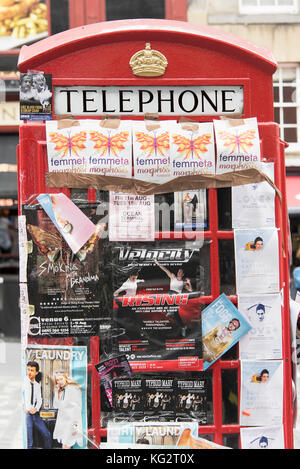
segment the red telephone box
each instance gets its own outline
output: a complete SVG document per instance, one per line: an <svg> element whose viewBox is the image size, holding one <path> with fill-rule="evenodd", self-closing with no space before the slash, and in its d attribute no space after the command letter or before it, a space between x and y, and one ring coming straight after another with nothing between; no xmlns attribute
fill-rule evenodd
<svg viewBox="0 0 300 469"><path fill-rule="evenodd" d="M53 119L68 114L80 119L89 118L100 119L105 114L115 114L126 119L143 119L145 113L158 113L162 119L179 119L182 115L198 122L211 121L221 115L247 117L257 117L261 141L261 150L264 160L275 163L275 183L283 199L276 198L276 225L279 229L280 253L280 287L283 291L284 303L282 322L284 389L283 419L286 448L293 448L292 396L289 303L288 224L286 204L284 145L279 136L278 126L273 121L273 96L272 75L276 69L276 62L269 51L210 28L199 28L188 23L160 20L125 20L95 24L60 33L21 50L19 61L19 71L37 70L52 75L54 103ZM238 412L240 389L240 363L236 352L220 359L212 366L212 424L199 427L199 435L209 435L218 445L234 441L233 446L238 446L240 429L238 418L234 417L224 418L224 401L235 406ZM19 187L19 213L33 194L63 192L70 197L71 189L46 187L47 164L45 123L25 121L20 127L20 142L18 155ZM224 276L222 258L226 247L232 245L234 234L231 227L221 223L222 214L221 205L224 194L215 189L208 189L209 222L207 231L195 235L210 240L210 294L202 297L201 301L208 305L224 291ZM98 376L94 366L99 360L99 337L91 337L90 342L90 363L92 403L92 418L89 435L97 445L106 434L106 430L100 427L100 399ZM162 75L150 76L141 69L136 75L130 65L131 58L139 51L151 49L162 53L168 62ZM91 203L95 200L95 189L88 189L88 199ZM235 305L238 297L231 291L228 296ZM229 381L232 386L229 401L226 389ZM156 239L165 238L166 233L156 232ZM161 90L171 90L167 96L162 94ZM111 89L115 99L109 99ZM173 233L167 234L171 240Z"/></svg>

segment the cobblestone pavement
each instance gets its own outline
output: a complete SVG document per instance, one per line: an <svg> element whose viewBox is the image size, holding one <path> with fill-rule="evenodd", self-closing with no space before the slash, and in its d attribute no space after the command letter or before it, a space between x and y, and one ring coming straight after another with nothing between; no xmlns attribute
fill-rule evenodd
<svg viewBox="0 0 300 469"><path fill-rule="evenodd" d="M21 388L21 366L20 343L12 342L6 342L6 364L0 364L0 449L23 449L22 434L22 415ZM295 449L300 449L300 370L299 368L298 379L299 407L297 428L294 431L294 441Z"/></svg>

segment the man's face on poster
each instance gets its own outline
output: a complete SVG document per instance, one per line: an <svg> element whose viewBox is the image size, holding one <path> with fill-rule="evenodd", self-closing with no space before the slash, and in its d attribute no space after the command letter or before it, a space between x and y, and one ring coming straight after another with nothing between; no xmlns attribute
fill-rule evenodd
<svg viewBox="0 0 300 469"><path fill-rule="evenodd" d="M27 377L32 381L33 381L38 373L35 367L31 366L28 366L27 369Z"/></svg>

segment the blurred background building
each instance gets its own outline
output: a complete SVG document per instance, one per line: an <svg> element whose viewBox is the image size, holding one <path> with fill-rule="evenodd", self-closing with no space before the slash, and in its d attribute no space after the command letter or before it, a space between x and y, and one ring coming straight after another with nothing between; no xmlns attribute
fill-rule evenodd
<svg viewBox="0 0 300 469"><path fill-rule="evenodd" d="M19 337L17 215L17 155L19 116L19 105L18 101L19 79L17 64L20 47L65 30L95 22L134 18L162 18L190 22L194 24L213 27L232 33L236 36L271 49L278 64L278 69L274 76L275 121L279 123L281 137L288 145L286 152L286 160L288 203L293 251L291 271L300 264L300 55L300 48L298 44L300 37L300 0L16 0L12 0L10 5L0 13L0 277L0 328L6 336Z"/></svg>

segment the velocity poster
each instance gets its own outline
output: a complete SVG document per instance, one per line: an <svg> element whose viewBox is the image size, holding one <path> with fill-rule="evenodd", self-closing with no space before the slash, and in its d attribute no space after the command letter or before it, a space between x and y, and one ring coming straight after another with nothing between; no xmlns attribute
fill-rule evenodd
<svg viewBox="0 0 300 469"><path fill-rule="evenodd" d="M87 348L80 346L59 346L33 345L25 349L23 360L23 426L24 448L29 449L87 449Z"/></svg>

